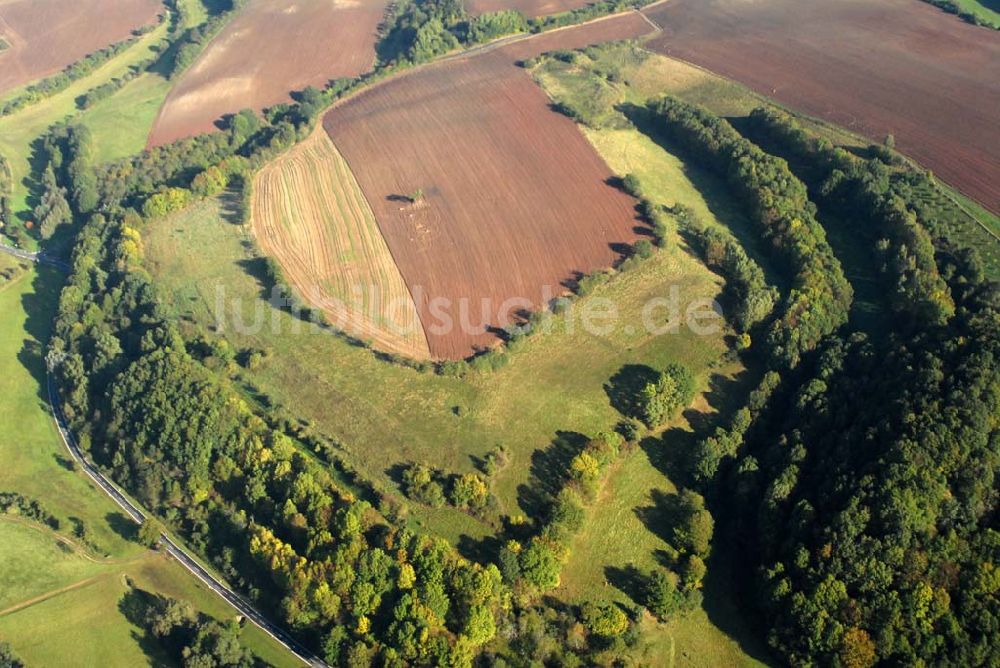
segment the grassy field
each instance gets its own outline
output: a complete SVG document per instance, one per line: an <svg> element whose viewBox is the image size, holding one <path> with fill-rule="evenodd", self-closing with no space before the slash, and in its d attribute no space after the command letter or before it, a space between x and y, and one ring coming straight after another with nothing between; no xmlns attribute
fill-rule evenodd
<svg viewBox="0 0 1000 668"><path fill-rule="evenodd" d="M250 256L241 227L222 222L218 202L208 201L146 229L148 263L178 314L204 328L220 328L237 348L267 349L270 357L253 377L262 391L342 443L349 460L366 476L381 483L392 483L389 468L413 460L458 472L470 470L476 460L498 444L508 447L515 461L498 477L496 489L502 512L517 512L519 488L529 482L532 455L566 432L589 434L612 427L621 417L613 408L604 387L610 377L629 362L659 367L672 360L682 360L707 377L707 368L718 361L726 349L721 334L700 337L684 326L675 334L652 336L641 325L640 311L650 298L669 295L675 285L682 308L696 299L715 297L719 282L676 242L645 264L596 292L589 303L608 298L619 312L607 336L588 335L579 321L570 329L557 317L550 333L529 340L506 367L494 372L473 373L466 379L442 377L384 363L367 350L307 326L261 299L262 286L255 271L261 263ZM575 312L588 308L584 299Z"/></svg>
<svg viewBox="0 0 1000 668"><path fill-rule="evenodd" d="M41 343L47 339L58 295L59 277L46 269L32 270L0 288L0 428L0 491L14 491L36 500L60 520L62 540L50 530L27 520L0 516L0 563L6 564L0 575L0 634L29 665L159 665L155 652L132 634L138 630L118 611L118 600L126 588L123 573L142 588L191 601L201 611L220 618L232 617L234 611L173 561L144 549L128 538L133 527L121 511L80 472L75 471L54 426L43 393L44 367ZM253 626L244 631L244 641L257 653L277 665L299 665L293 657ZM86 544L71 534L77 520L86 527ZM0 255L0 271L13 262L8 256ZM34 604L9 610L38 597L45 598ZM57 628L59 641L52 641Z"/></svg>

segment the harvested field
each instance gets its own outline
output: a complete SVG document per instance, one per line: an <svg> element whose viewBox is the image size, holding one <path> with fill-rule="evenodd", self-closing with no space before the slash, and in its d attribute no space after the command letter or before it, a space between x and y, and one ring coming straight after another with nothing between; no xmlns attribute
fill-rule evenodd
<svg viewBox="0 0 1000 668"><path fill-rule="evenodd" d="M530 18L550 15L579 8L589 4L593 0L468 0L465 4L470 15L477 16L485 13L505 10L517 10Z"/></svg>
<svg viewBox="0 0 1000 668"><path fill-rule="evenodd" d="M345 162L321 128L312 136L260 171L255 181L252 221L255 234L263 251L281 264L286 277L309 306L322 310L330 322L357 338L372 341L378 349L424 360L430 355L414 304L378 227L371 209Z"/></svg>
<svg viewBox="0 0 1000 668"><path fill-rule="evenodd" d="M358 75L370 69L374 62L377 27L383 15L388 0L252 0L249 6L226 26L173 88L160 111L149 138L149 146L161 145L186 137L211 131L220 117L247 108L259 109L290 100L289 93L313 85L321 87L331 79Z"/></svg>
<svg viewBox="0 0 1000 668"><path fill-rule="evenodd" d="M771 0L751 2L744 0L672 0L647 12L665 30L648 44L653 50L694 63L739 81L788 106L848 128L877 141L893 133L898 149L934 171L936 175L995 212L1000 212L1000 41L995 33L955 20L943 20L937 7L913 0Z"/></svg>
<svg viewBox="0 0 1000 668"><path fill-rule="evenodd" d="M0 51L0 93L55 73L86 55L118 41L128 38L132 30L153 21L164 7L156 0L0 0L0 37L9 44L10 48Z"/></svg>
<svg viewBox="0 0 1000 668"><path fill-rule="evenodd" d="M555 32L435 64L371 87L333 108L324 118L324 126L354 171L417 305L431 354L437 358L460 358L498 341L489 328L507 326L511 312L537 307L564 291L565 281L614 263L620 245L635 241L637 233L633 199L606 183L612 174L570 119L552 110L547 97L515 62L555 48L577 48L593 43L638 36L651 30L642 17L635 13ZM424 191L416 205L405 200L406 194Z"/></svg>

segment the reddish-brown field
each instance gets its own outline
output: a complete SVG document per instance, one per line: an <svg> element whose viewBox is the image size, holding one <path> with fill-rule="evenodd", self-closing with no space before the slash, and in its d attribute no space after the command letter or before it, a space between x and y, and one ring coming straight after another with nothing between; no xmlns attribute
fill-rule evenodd
<svg viewBox="0 0 1000 668"><path fill-rule="evenodd" d="M994 31L968 25L925 3L914 0L672 0L648 12L665 31L650 42L651 49L685 60L739 81L788 106L851 129L877 141L892 133L899 149L993 211L1000 212L1000 40Z"/></svg>
<svg viewBox="0 0 1000 668"><path fill-rule="evenodd" d="M57 72L86 55L128 37L131 31L154 20L163 7L157 0L0 0L0 35L11 47L0 52L0 94L16 87Z"/></svg>
<svg viewBox="0 0 1000 668"><path fill-rule="evenodd" d="M539 17L571 10L590 4L594 0L467 0L466 5L468 12L475 16L485 13L511 9L519 11L527 17Z"/></svg>
<svg viewBox="0 0 1000 668"><path fill-rule="evenodd" d="M253 0L247 8L226 26L189 70L184 73L163 104L150 135L148 144L155 146L212 130L220 117L247 108L259 109L289 100L289 93L313 85L321 87L331 79L358 75L370 69L374 62L376 33L388 0Z"/></svg>
<svg viewBox="0 0 1000 668"><path fill-rule="evenodd" d="M416 304L432 356L456 359L497 341L487 327L505 326L510 312L533 307L564 291L563 284L577 274L609 266L617 258L616 246L636 239L634 200L606 183L611 173L571 120L551 109L547 97L515 62L555 48L577 48L593 43L638 36L651 29L637 13L551 33L425 67L368 89L332 109L324 118L324 126L354 172ZM423 191L415 204L405 197Z"/></svg>

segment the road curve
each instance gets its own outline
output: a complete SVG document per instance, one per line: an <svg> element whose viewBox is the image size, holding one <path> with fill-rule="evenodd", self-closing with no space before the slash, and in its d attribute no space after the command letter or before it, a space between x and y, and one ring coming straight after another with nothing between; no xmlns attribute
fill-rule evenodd
<svg viewBox="0 0 1000 668"><path fill-rule="evenodd" d="M268 620L245 599L216 578L167 535L162 533L160 540L166 551L190 572L241 614L282 645L303 662L316 668L329 668L328 664L304 648L279 627ZM141 524L146 518L145 513L125 496L113 482L87 461L66 424L59 397L50 372L47 376L47 392L55 424L63 442L74 460L93 481L135 522Z"/></svg>

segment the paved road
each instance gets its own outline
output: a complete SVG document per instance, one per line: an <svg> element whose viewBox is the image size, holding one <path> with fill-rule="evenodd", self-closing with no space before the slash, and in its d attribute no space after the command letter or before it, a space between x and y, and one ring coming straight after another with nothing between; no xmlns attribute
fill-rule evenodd
<svg viewBox="0 0 1000 668"><path fill-rule="evenodd" d="M279 627L269 621L247 601L210 573L168 536L163 534L160 540L166 551L213 591L225 600L242 615L251 621L309 666L319 668L330 668L327 664L304 648ZM121 492L118 487L85 459L66 423L51 374L47 378L48 395L55 423L62 439L74 460L92 480L126 512L133 521L141 524L146 517L144 512Z"/></svg>
<svg viewBox="0 0 1000 668"><path fill-rule="evenodd" d="M0 244L0 252L38 264L44 264L58 268L67 272L70 268L66 262L43 252L32 252L6 245Z"/></svg>

